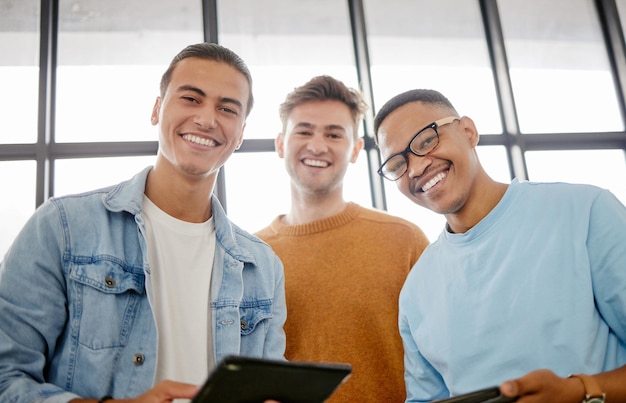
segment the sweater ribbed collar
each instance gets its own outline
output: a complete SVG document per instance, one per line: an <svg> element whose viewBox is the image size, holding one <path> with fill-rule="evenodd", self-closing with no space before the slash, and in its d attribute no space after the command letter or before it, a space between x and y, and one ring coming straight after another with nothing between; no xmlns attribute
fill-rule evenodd
<svg viewBox="0 0 626 403"><path fill-rule="evenodd" d="M359 205L353 202L348 202L346 208L340 213L336 215L320 220L304 224L296 225L288 225L282 222L283 215L278 216L272 221L271 226L272 230L281 235L294 236L303 236L327 231L345 225L354 219L358 214L361 208Z"/></svg>

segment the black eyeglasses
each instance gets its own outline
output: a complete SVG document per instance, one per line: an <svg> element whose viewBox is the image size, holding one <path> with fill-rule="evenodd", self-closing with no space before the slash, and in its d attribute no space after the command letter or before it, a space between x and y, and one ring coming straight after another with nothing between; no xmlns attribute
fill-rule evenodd
<svg viewBox="0 0 626 403"><path fill-rule="evenodd" d="M409 152L419 156L424 156L431 152L439 143L439 137L438 128L444 125L449 124L461 118L452 116L437 120L418 131L409 143L406 149L389 157L378 169L378 174L391 181L395 181L401 178L406 172L408 168L408 160L407 156Z"/></svg>

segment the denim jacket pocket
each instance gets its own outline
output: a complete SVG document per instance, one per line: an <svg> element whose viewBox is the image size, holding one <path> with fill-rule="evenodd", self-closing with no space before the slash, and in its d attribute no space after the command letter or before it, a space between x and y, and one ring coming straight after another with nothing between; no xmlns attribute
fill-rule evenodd
<svg viewBox="0 0 626 403"><path fill-rule="evenodd" d="M259 326L267 326L267 320L272 318L271 308L272 304L271 300L261 300L257 301L242 302L240 306L240 319L241 335L244 336L249 335Z"/></svg>
<svg viewBox="0 0 626 403"><path fill-rule="evenodd" d="M133 272L126 269L117 259L104 257L100 259L73 263L70 268L70 283L72 296L69 309L72 332L78 336L78 343L83 346L92 350L99 350L124 346L128 340L130 332L142 298L146 298L144 290L144 276L142 272Z"/></svg>

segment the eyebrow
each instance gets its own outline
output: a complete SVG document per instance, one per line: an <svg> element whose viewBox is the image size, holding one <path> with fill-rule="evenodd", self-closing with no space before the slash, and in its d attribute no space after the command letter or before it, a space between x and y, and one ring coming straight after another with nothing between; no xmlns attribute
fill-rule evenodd
<svg viewBox="0 0 626 403"><path fill-rule="evenodd" d="M191 85L182 85L177 88L177 92L191 91L196 93L201 96L205 97L206 95L206 93L202 90L201 89Z"/></svg>
<svg viewBox="0 0 626 403"><path fill-rule="evenodd" d="M177 92L191 91L199 95L199 96L206 97L206 93L201 89L197 87L190 85L182 85L177 88ZM228 103L233 104L237 106L241 109L243 109L243 103L235 98L223 97L218 100L223 103Z"/></svg>
<svg viewBox="0 0 626 403"><path fill-rule="evenodd" d="M323 127L327 130L338 130L345 131L345 128L343 126L334 124L333 124Z"/></svg>
<svg viewBox="0 0 626 403"><path fill-rule="evenodd" d="M323 127L326 130L339 130L344 131L346 130L343 126L335 124L331 124ZM305 128L312 129L316 127L317 126L313 124L308 122L300 122L295 125L296 128L301 127Z"/></svg>

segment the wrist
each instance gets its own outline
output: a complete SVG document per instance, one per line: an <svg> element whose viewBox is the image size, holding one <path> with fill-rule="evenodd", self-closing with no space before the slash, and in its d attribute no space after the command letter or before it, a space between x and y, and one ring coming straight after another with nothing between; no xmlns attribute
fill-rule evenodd
<svg viewBox="0 0 626 403"><path fill-rule="evenodd" d="M587 395L586 389L584 384L580 378L576 376L572 375L567 376L569 377L567 378L571 380L571 385L573 385L570 390L574 390L576 391L575 395L576 395L578 400L576 400L580 402L584 401Z"/></svg>
<svg viewBox="0 0 626 403"><path fill-rule="evenodd" d="M573 374L568 377L571 378L577 378L580 382L578 383L582 384L584 391L584 396L581 402L584 403L605 403L605 394L602 390L600 386L594 377L589 375L583 374Z"/></svg>

